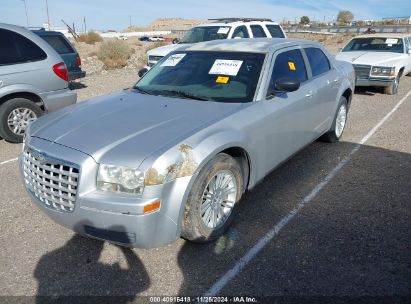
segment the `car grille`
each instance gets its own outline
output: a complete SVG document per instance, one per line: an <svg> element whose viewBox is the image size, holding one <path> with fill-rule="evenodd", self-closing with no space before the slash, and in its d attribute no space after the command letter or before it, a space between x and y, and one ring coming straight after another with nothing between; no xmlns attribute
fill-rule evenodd
<svg viewBox="0 0 411 304"><path fill-rule="evenodd" d="M370 65L353 65L354 67L355 73L356 75L356 79L369 79L370 75L371 67Z"/></svg>
<svg viewBox="0 0 411 304"><path fill-rule="evenodd" d="M29 191L43 204L47 207L62 212L73 212L74 210L76 200L79 174L79 169L72 164L66 164L62 161L49 158L45 155L31 149L26 149L23 154L22 164L25 184Z"/></svg>

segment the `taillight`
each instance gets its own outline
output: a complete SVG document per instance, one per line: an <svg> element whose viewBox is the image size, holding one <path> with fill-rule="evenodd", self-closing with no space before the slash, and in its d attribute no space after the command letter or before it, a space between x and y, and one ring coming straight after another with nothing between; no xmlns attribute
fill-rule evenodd
<svg viewBox="0 0 411 304"><path fill-rule="evenodd" d="M81 67L81 59L78 55L77 60L77 66L80 67Z"/></svg>
<svg viewBox="0 0 411 304"><path fill-rule="evenodd" d="M66 66L64 62L60 62L60 63L54 65L53 68L54 73L60 78L66 81L68 81L68 72Z"/></svg>

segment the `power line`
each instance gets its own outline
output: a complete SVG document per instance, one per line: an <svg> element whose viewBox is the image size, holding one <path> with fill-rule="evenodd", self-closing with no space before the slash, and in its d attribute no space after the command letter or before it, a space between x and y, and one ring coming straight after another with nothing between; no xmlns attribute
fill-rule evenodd
<svg viewBox="0 0 411 304"><path fill-rule="evenodd" d="M29 26L28 15L27 10L26 1L24 0L20 0L23 1L25 9L26 19L26 24L28 28Z"/></svg>

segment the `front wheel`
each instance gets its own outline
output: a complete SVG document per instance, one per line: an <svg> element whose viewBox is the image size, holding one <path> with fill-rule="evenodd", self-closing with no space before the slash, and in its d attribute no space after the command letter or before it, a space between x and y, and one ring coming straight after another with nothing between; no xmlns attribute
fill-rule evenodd
<svg viewBox="0 0 411 304"><path fill-rule="evenodd" d="M24 98L14 98L9 100L0 106L0 136L6 140L13 143L21 143L26 129L29 124L34 121L41 116L42 112L41 110L34 102Z"/></svg>
<svg viewBox="0 0 411 304"><path fill-rule="evenodd" d="M243 179L240 167L236 160L224 153L220 153L206 165L200 172L192 187L186 203L181 236L188 240L200 243L204 243L214 240L223 234L229 226L234 216L234 208L241 197L243 192Z"/></svg>
<svg viewBox="0 0 411 304"><path fill-rule="evenodd" d="M321 135L320 140L327 142L333 143L339 141L342 135L345 128L348 110L347 105L348 105L347 100L343 95L340 99L339 105L336 112L333 123L330 130L322 136Z"/></svg>
<svg viewBox="0 0 411 304"><path fill-rule="evenodd" d="M399 85L400 77L400 73L395 79L389 86L385 87L384 88L384 93L388 95L393 95L397 94Z"/></svg>

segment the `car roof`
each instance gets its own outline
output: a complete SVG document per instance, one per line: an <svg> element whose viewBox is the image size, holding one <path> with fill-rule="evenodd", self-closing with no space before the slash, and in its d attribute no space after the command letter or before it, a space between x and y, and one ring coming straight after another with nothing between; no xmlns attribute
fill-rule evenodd
<svg viewBox="0 0 411 304"><path fill-rule="evenodd" d="M314 45L320 47L320 44L314 41L299 39L271 38L245 38L241 39L225 39L209 41L205 42L200 42L178 50L195 51L224 51L239 52L262 53L268 53L285 47L307 45Z"/></svg>
<svg viewBox="0 0 411 304"><path fill-rule="evenodd" d="M198 27L213 26L217 27L218 26L222 27L233 26L243 24L248 24L252 25L259 24L261 25L266 24L279 25L279 23L272 21L259 21L253 20L255 21L241 21L223 22L214 22L202 24L193 27Z"/></svg>
<svg viewBox="0 0 411 304"><path fill-rule="evenodd" d="M52 36L57 35L64 36L64 34L60 32L55 31L39 30L33 30L31 31L39 35L48 35Z"/></svg>
<svg viewBox="0 0 411 304"><path fill-rule="evenodd" d="M377 33L373 34L368 34L360 35L353 37L353 39L358 38L371 38L375 37L380 38L402 38L406 37L411 36L411 34L403 33Z"/></svg>

